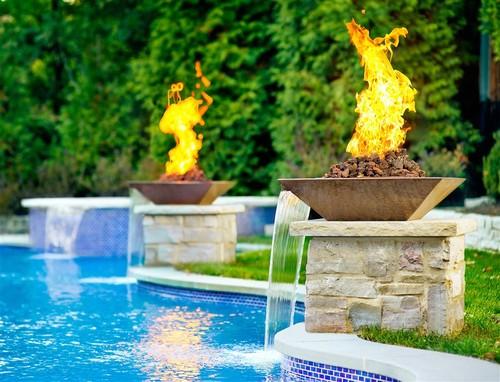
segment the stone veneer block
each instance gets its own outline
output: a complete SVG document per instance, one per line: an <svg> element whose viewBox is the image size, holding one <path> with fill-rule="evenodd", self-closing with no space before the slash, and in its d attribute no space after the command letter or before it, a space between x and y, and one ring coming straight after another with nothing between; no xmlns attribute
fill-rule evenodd
<svg viewBox="0 0 500 382"><path fill-rule="evenodd" d="M353 221L349 222L341 221L327 221L323 219L295 222L290 225L290 234L294 236L346 237L447 237L460 236L473 231L477 228L474 220L463 219L453 220L424 220L402 221Z"/></svg>
<svg viewBox="0 0 500 382"><path fill-rule="evenodd" d="M237 231L236 226L236 214L244 211L244 207L240 205L210 205L206 206L198 205L194 206L190 205L143 205L135 208L134 212L144 214L143 223L145 254L144 265L158 265L201 262L216 262L220 263L234 261L235 257Z"/></svg>
<svg viewBox="0 0 500 382"><path fill-rule="evenodd" d="M474 222L458 220L454 221L356 222L327 222L323 220L291 223L291 234L311 236L306 273L306 306L305 327L308 332L352 332L364 326L376 326L392 330L414 329L441 334L451 334L459 332L463 328L465 283L464 234L476 229Z"/></svg>

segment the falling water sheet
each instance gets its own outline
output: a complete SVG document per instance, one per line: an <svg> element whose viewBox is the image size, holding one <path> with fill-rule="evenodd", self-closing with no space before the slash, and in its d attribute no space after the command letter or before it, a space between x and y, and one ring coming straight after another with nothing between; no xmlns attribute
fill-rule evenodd
<svg viewBox="0 0 500 382"><path fill-rule="evenodd" d="M269 275L269 285L267 295L267 302L265 332L265 349L273 349L275 334L293 324L296 298L296 292L299 276L304 243L304 237L289 236L289 224L295 221L307 220L311 208L289 191L282 191L279 196L274 225Z"/></svg>
<svg viewBox="0 0 500 382"><path fill-rule="evenodd" d="M47 209L47 212L45 224L45 250L50 253L62 253L67 255L71 255L75 253L75 244L78 232L85 210L81 208L63 206L55 206Z"/></svg>

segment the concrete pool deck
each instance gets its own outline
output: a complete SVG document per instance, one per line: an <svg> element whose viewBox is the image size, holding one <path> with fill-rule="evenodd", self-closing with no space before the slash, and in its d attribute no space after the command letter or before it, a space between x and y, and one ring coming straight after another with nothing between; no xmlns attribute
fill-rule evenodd
<svg viewBox="0 0 500 382"><path fill-rule="evenodd" d="M172 267L130 267L128 273L128 277L133 277L140 281L161 285L201 290L236 293L263 296L267 296L268 285L268 281L262 281L225 277L204 275L184 272L177 270ZM297 301L303 302L305 294L305 285L299 285L297 292Z"/></svg>
<svg viewBox="0 0 500 382"><path fill-rule="evenodd" d="M500 366L494 363L472 358L445 353L377 343L364 340L353 334L313 333L307 333L302 322L278 333L275 338L275 349L286 356L328 365L335 365L351 369L362 370L391 377L403 381L466 382L480 381L485 382L498 382L500 378Z"/></svg>

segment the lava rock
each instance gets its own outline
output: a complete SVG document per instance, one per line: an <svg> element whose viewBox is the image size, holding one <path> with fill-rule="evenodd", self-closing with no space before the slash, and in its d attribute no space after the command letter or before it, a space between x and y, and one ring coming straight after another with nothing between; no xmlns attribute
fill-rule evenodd
<svg viewBox="0 0 500 382"><path fill-rule="evenodd" d="M181 181L208 181L203 171L197 166L182 175L174 174L165 174L167 173L162 174L159 180L164 182Z"/></svg>
<svg viewBox="0 0 500 382"><path fill-rule="evenodd" d="M405 149L389 151L382 158L375 154L369 156L355 157L341 163L332 165L328 172L324 176L324 178L343 178L366 177L424 177L425 173L416 162L410 159Z"/></svg>

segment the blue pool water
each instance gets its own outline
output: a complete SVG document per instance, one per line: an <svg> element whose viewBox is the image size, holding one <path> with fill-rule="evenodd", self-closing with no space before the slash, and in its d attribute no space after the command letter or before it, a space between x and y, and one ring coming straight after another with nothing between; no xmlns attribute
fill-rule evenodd
<svg viewBox="0 0 500 382"><path fill-rule="evenodd" d="M169 381L173 382L196 381L279 381L279 355L262 351L265 313L265 300L255 298L237 299L207 293L186 293L185 289L161 288L138 284L126 277L126 266L124 257L78 258L0 246L0 381Z"/></svg>

